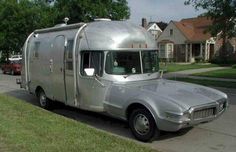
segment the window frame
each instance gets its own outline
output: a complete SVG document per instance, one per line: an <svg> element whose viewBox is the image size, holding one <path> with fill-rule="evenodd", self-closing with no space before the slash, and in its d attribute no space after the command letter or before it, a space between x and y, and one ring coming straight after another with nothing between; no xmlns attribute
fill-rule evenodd
<svg viewBox="0 0 236 152"><path fill-rule="evenodd" d="M80 68L79 72L80 76L85 77L89 77L91 76L87 76L84 71L85 67L84 69L84 55L85 53L89 53L89 62L91 62L91 54L94 53L99 53L97 52L101 53L101 62L100 60L101 65L100 66L101 70L100 70L101 72L99 73L94 73L96 74L100 77L102 77L104 73L104 58L105 60L104 55L104 51L100 50L82 50L80 53L80 60L81 58L80 63ZM95 71L96 72L96 70L94 67Z"/></svg>
<svg viewBox="0 0 236 152"><path fill-rule="evenodd" d="M105 74L110 75L115 75L119 76L128 75L135 75L146 74L150 74L150 72L146 72L144 73L143 65L142 52L145 51L147 50L145 50L129 51L130 50L124 51L122 50L118 51L114 51L117 52L137 52L139 55L140 66L141 70L140 73L136 73L124 74L119 74L107 73L106 69L106 65L108 57L107 56L110 52L115 52L113 51L112 50L107 52L105 57L106 57L104 61L104 69L103 69ZM159 59L158 50L148 50L148 51L152 52L152 51L156 52L157 58L157 63L159 63ZM159 71L159 64L158 67L158 71L152 73L155 73Z"/></svg>
<svg viewBox="0 0 236 152"><path fill-rule="evenodd" d="M67 43L65 54L65 58L66 62L65 69L71 71L73 71L74 67L73 66L73 51L74 39L69 39L68 38ZM71 67L67 65L72 64L72 68L68 68ZM70 45L70 49L69 47Z"/></svg>
<svg viewBox="0 0 236 152"><path fill-rule="evenodd" d="M135 75L135 73L133 74L134 73L126 74L119 74L107 73L106 68L107 61L108 57L107 57L109 53L118 52L126 52L126 53L130 52L133 53L131 52L135 53L134 52L137 53L138 53L139 57L138 58L140 62L139 61L140 65L140 73L136 73L136 75L144 73L143 72L142 66L141 53L140 55L141 52L137 50L138 51L128 51L130 50L124 51L123 50L117 51L113 51L111 50L107 52L106 55L104 66L104 72L108 75L128 75L132 74Z"/></svg>

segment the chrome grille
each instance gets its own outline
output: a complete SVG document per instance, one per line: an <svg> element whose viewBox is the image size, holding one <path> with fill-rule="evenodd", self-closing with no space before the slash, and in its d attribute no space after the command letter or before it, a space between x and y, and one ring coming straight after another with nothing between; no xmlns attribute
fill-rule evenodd
<svg viewBox="0 0 236 152"><path fill-rule="evenodd" d="M219 106L219 112L222 112L226 107L226 102L222 102L224 103L220 103Z"/></svg>
<svg viewBox="0 0 236 152"><path fill-rule="evenodd" d="M216 108L208 108L206 109L205 109L194 111L193 119L196 120L194 119L198 119L207 118L215 115L215 112Z"/></svg>

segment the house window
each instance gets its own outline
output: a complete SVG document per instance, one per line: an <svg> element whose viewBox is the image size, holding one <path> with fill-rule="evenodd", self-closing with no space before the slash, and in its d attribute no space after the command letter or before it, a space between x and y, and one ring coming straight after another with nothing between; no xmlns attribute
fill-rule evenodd
<svg viewBox="0 0 236 152"><path fill-rule="evenodd" d="M173 29L170 29L170 36L173 36Z"/></svg>
<svg viewBox="0 0 236 152"><path fill-rule="evenodd" d="M167 44L167 57L169 58L173 58L173 44Z"/></svg>
<svg viewBox="0 0 236 152"><path fill-rule="evenodd" d="M160 49L159 54L160 58L166 58L165 48L165 44L160 44Z"/></svg>

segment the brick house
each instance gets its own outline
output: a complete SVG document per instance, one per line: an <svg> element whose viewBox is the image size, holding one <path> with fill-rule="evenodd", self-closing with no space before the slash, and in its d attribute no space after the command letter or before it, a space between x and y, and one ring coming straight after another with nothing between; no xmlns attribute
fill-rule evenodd
<svg viewBox="0 0 236 152"><path fill-rule="evenodd" d="M227 50L226 54L227 58L229 61L233 61L236 62L236 37L232 37L234 38L229 39L226 44L226 50ZM217 57L218 56L220 56L220 51L222 47L222 39L221 39L218 37L215 44L215 48L214 49L216 50L214 55Z"/></svg>
<svg viewBox="0 0 236 152"><path fill-rule="evenodd" d="M173 60L177 62L189 62L191 63L197 61L195 60L200 60L207 61L211 60L214 56L219 54L218 52L222 45L221 39L214 37L212 37L210 33L206 32L207 28L212 24L212 20L211 20L206 17L199 17L195 18L183 19L178 22L174 21L170 21L168 25L157 40L159 48L159 54L160 58L168 59L169 60ZM229 40L229 46L231 45L232 54L235 54L235 38L231 39L233 40Z"/></svg>

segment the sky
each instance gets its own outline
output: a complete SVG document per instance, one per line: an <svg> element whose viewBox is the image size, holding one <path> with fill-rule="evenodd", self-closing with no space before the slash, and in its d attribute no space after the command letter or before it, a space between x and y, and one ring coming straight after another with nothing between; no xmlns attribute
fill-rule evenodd
<svg viewBox="0 0 236 152"><path fill-rule="evenodd" d="M196 11L194 7L190 5L184 5L185 0L126 0L128 1L128 5L130 8L131 13L130 20L128 20L136 24L141 24L141 20L142 18L146 18L148 22L151 21L163 21L169 23L170 20L178 21L184 18L189 18L196 17L205 11L202 10Z"/></svg>

